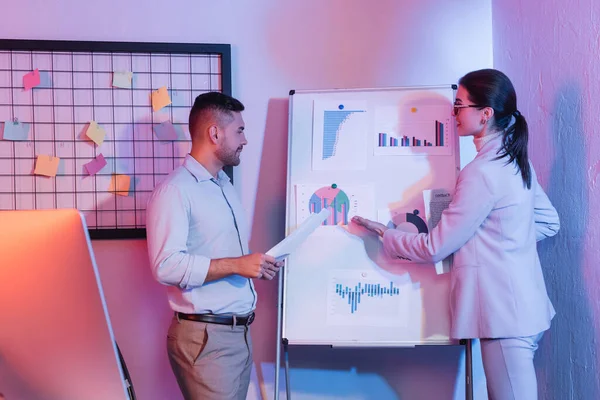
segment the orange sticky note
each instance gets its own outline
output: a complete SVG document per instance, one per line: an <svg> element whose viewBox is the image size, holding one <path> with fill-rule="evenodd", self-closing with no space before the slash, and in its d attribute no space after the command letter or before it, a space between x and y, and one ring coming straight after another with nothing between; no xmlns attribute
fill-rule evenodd
<svg viewBox="0 0 600 400"><path fill-rule="evenodd" d="M164 86L157 90L152 92L152 103L153 111L157 111L170 104L171 104L171 100L168 93L167 88Z"/></svg>
<svg viewBox="0 0 600 400"><path fill-rule="evenodd" d="M86 136L89 138L99 146L102 145L103 142L105 138L106 133L103 128L100 127L95 121L91 121L86 131Z"/></svg>
<svg viewBox="0 0 600 400"><path fill-rule="evenodd" d="M131 181L131 177L127 175L119 174L114 174L111 178L111 184L110 182L109 192L112 192L118 195L124 196L128 196L130 188Z"/></svg>
<svg viewBox="0 0 600 400"><path fill-rule="evenodd" d="M38 68L33 71L28 73L23 76L23 82L24 90L28 90L41 84L41 79L40 74Z"/></svg>
<svg viewBox="0 0 600 400"><path fill-rule="evenodd" d="M60 158L47 155L38 155L37 158L35 167L34 174L38 175L42 175L50 177L56 176L60 160Z"/></svg>

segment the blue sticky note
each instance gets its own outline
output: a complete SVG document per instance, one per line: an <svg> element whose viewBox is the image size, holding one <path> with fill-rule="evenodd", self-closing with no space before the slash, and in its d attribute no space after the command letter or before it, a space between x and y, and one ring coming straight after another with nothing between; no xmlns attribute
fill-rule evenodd
<svg viewBox="0 0 600 400"><path fill-rule="evenodd" d="M6 121L4 124L3 139L6 140L20 141L24 141L28 140L29 132L30 128L30 124L26 123L22 123L10 121Z"/></svg>
<svg viewBox="0 0 600 400"><path fill-rule="evenodd" d="M188 91L188 93L181 91L170 89L172 90L169 90L170 95L172 104L172 106L178 107L179 106L183 106L181 107L187 106L186 99L190 100L190 96Z"/></svg>
<svg viewBox="0 0 600 400"><path fill-rule="evenodd" d="M36 89L47 88L52 88L52 77L49 71L40 71L40 83L36 88Z"/></svg>
<svg viewBox="0 0 600 400"><path fill-rule="evenodd" d="M181 141L190 140L187 136L183 126L184 125L178 124L173 125L173 126L177 136L177 140Z"/></svg>
<svg viewBox="0 0 600 400"><path fill-rule="evenodd" d="M162 141L170 141L177 140L178 136L176 131L173 125L170 121L166 121L153 127L155 133L158 139Z"/></svg>

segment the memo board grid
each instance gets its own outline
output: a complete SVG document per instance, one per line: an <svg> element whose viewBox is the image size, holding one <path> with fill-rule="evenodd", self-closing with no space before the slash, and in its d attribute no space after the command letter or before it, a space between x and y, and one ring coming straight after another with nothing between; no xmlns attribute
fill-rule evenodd
<svg viewBox="0 0 600 400"><path fill-rule="evenodd" d="M6 133L5 123L14 121L22 125L29 124L28 135L24 140L0 138L0 210L59 208L76 208L84 213L92 239L145 238L145 206L149 195L156 184L181 163L191 144L187 122L190 107L198 94L215 90L231 95L231 52L229 44L209 44L0 40L0 124ZM38 154L61 158L54 177L33 175ZM151 93L163 86L167 88L171 104L153 112ZM105 141L97 145L85 134L92 120L106 131ZM132 75L131 88L112 87L113 72L126 71ZM41 83L29 91L23 88L23 76L38 68ZM98 172L90 175L84 165L102 154L108 164ZM167 120L173 124L172 137L157 137L153 128ZM123 175L128 175L129 189L117 195L113 179ZM232 177L231 167L225 170Z"/></svg>
<svg viewBox="0 0 600 400"><path fill-rule="evenodd" d="M286 218L286 234L290 234L307 217L315 199L321 203L327 196L320 193L322 189L337 188L351 212L374 220L379 219L379 213L400 205L409 210L419 209L424 220L422 190L437 189L453 192L460 165L458 138L455 133L455 122L451 114L456 85L441 86L297 91L290 91ZM422 266L403 261L382 259L379 242L365 234L359 239L350 227L320 227L288 258L283 276L280 280L280 337L285 344L348 346L408 346L424 344L438 345L453 344L449 337L449 311L447 301L450 283L448 274L437 275L434 266ZM381 290L394 294L398 308L386 314L391 300L387 298L384 307L367 304L369 299L358 305L355 299L340 300L336 286L353 286L362 280L382 281ZM333 168L325 163L334 159L333 148L342 156L343 147L342 138L347 131L353 141L350 145L356 152ZM338 224L348 225L350 214L338 217ZM414 147L416 137L426 138L421 147ZM332 124L337 129L335 144L331 143ZM361 309L375 314L359 317ZM408 316L404 322L393 315ZM420 113L424 113L424 119L414 120ZM409 126L413 127L412 134L405 134ZM401 137L412 136L410 143ZM327 224L335 225L336 221L328 219ZM361 202L371 206L361 208Z"/></svg>

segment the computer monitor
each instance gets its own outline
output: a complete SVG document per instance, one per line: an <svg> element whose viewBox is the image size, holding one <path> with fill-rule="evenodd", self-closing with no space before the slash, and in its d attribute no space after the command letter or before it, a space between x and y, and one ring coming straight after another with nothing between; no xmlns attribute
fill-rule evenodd
<svg viewBox="0 0 600 400"><path fill-rule="evenodd" d="M29 211L0 211L0 391L6 400L109 400L128 399L127 388L120 362L96 264L84 219L77 210L33 210Z"/></svg>

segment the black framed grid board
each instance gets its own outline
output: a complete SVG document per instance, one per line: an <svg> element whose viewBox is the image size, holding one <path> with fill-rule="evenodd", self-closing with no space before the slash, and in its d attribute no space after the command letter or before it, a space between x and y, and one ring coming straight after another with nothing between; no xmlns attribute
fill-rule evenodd
<svg viewBox="0 0 600 400"><path fill-rule="evenodd" d="M197 95L211 91L219 91L231 95L231 49L229 44L199 44L5 40L0 41L0 210L77 208L83 213L92 239L145 238L145 209L148 198L155 186L183 161L191 146L188 124L189 111Z"/></svg>

